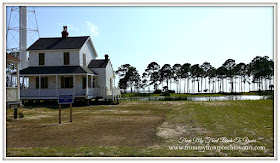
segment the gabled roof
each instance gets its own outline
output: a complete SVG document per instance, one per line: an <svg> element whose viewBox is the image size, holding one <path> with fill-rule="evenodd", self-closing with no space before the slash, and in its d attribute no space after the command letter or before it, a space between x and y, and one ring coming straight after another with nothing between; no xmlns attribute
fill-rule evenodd
<svg viewBox="0 0 280 163"><path fill-rule="evenodd" d="M81 49L81 48L87 40L88 40L89 36L81 36L79 37L70 37L64 38L60 37L48 38L40 38L26 50L32 50L47 50L64 49Z"/></svg>
<svg viewBox="0 0 280 163"><path fill-rule="evenodd" d="M91 61L88 66L88 68L106 68L107 64L108 64L109 60L101 59L99 60L91 60Z"/></svg>
<svg viewBox="0 0 280 163"><path fill-rule="evenodd" d="M90 68L79 66L46 66L42 67L29 67L25 69L21 70L20 71L20 75L24 75L39 74L73 74L86 73L93 74L97 76L97 74L89 69Z"/></svg>

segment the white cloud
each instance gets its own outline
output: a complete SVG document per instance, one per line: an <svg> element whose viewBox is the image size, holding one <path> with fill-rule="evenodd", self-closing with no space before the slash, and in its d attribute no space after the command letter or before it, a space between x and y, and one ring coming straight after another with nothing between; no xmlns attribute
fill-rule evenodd
<svg viewBox="0 0 280 163"><path fill-rule="evenodd" d="M80 31L77 27L72 24L58 23L57 24L60 28L61 26L61 31L63 28L63 26L67 26L67 30L69 31L73 31L79 33Z"/></svg>
<svg viewBox="0 0 280 163"><path fill-rule="evenodd" d="M80 30L78 28L71 24L67 24L68 30L77 31L75 32L80 32Z"/></svg>
<svg viewBox="0 0 280 163"><path fill-rule="evenodd" d="M93 36L98 36L99 32L98 34L98 27L92 23L88 21L84 22L87 24L87 27Z"/></svg>

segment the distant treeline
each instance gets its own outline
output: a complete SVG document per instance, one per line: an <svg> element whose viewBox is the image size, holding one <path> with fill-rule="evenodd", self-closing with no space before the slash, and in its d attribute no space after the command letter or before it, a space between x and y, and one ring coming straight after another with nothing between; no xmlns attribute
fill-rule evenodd
<svg viewBox="0 0 280 163"><path fill-rule="evenodd" d="M150 62L141 77L136 68L128 64L121 65L116 72L120 79L118 84L119 88L125 91L130 88L132 93L133 87L137 90L141 89L145 90L148 86L153 86L154 90L159 90L160 84L162 90L165 91L171 90L171 83L175 83L177 88L177 93L195 93L190 91L197 85L197 92L207 92L209 93L226 92L224 81L229 84L230 92L237 92L236 84L239 80L239 92L245 92L246 83L249 87L249 92L252 84L253 89L261 91L266 90L272 90L273 88L274 61L267 56L262 57L257 55L249 64L241 63L236 64L235 59L228 59L218 68L213 67L209 62L205 62L201 65L197 64L191 65L190 63L170 65L171 64L165 64L161 67L157 62ZM183 92L180 92L183 84Z"/></svg>

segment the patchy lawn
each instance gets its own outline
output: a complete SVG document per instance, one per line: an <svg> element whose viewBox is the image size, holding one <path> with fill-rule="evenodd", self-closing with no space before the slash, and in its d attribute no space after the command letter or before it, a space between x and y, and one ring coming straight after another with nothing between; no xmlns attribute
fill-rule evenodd
<svg viewBox="0 0 280 163"><path fill-rule="evenodd" d="M48 106L33 108L25 108L18 110L24 114L24 118L12 119L13 115L12 109L7 111L7 156L89 156L93 157L98 156L227 156L268 156L272 157L274 153L273 146L274 141L273 136L273 100L259 100L257 101L238 101L208 102L176 101L133 102L125 101L117 105L77 107L73 107L73 122L69 123L69 108L62 109L62 124L58 124L58 109L53 106ZM230 144L242 146L246 145L257 146L265 146L265 150L203 150L182 150L170 148L174 146L191 145L207 145L204 143L192 142L183 144L179 142L182 138L189 139L200 138L205 139L205 137L210 137L214 139L218 139L225 136L228 139L242 138L247 137L255 142L238 142L224 144L220 142L216 143L212 142L208 144L213 146Z"/></svg>

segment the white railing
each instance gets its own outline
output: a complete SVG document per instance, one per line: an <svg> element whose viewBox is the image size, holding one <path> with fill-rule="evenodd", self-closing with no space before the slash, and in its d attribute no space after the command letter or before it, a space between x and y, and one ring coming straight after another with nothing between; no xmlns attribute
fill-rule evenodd
<svg viewBox="0 0 280 163"><path fill-rule="evenodd" d="M88 96L99 97L101 97L111 95L120 95L120 89L116 88L111 89L106 89L106 91L104 87L102 88L89 88L87 89L88 91L86 92L86 89L79 89L66 88L52 89L54 88L42 89L44 88L38 89L21 89L20 92L20 96L23 97L56 97L59 95L71 95L71 94L75 96L86 96L86 93L87 93Z"/></svg>
<svg viewBox="0 0 280 163"><path fill-rule="evenodd" d="M105 88L94 88L94 96L97 97L103 97L105 94Z"/></svg>
<svg viewBox="0 0 280 163"><path fill-rule="evenodd" d="M112 95L121 95L121 92L119 88L113 88L112 91Z"/></svg>
<svg viewBox="0 0 280 163"><path fill-rule="evenodd" d="M68 88L64 88L62 89L21 89L20 92L20 96L23 97L54 97L60 95L72 95L70 94L74 95L74 90L75 89ZM80 91L75 91L75 92L79 92Z"/></svg>
<svg viewBox="0 0 280 163"><path fill-rule="evenodd" d="M14 101L18 101L21 99L18 99L18 88L16 87L7 87L6 90L6 101L9 102Z"/></svg>
<svg viewBox="0 0 280 163"><path fill-rule="evenodd" d="M110 89L106 89L106 95L120 95L121 93L119 88L114 88Z"/></svg>
<svg viewBox="0 0 280 163"><path fill-rule="evenodd" d="M88 88L88 93L87 91L88 96L93 96L94 94L94 88Z"/></svg>

